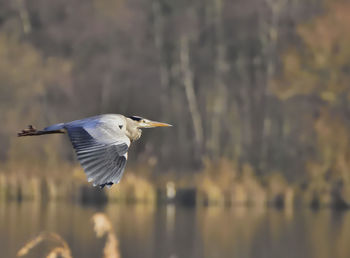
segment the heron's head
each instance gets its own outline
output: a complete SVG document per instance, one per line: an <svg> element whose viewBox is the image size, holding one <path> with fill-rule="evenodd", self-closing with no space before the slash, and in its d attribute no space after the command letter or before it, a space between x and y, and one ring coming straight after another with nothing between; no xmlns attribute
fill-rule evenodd
<svg viewBox="0 0 350 258"><path fill-rule="evenodd" d="M137 116L129 116L128 118L132 120L136 125L137 128L146 128L163 127L167 127L172 126L172 125L165 123L154 121L148 120L148 119Z"/></svg>

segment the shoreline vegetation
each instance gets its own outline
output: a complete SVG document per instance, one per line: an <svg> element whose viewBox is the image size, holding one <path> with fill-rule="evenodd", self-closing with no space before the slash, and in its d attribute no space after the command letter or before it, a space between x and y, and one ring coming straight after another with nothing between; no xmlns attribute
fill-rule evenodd
<svg viewBox="0 0 350 258"><path fill-rule="evenodd" d="M307 184L302 182L290 184L280 173L276 172L266 176L257 176L251 166L245 165L239 168L233 162L223 159L217 162L206 162L202 171L177 179L174 173L165 173L164 176L154 178L150 176L151 168L145 170L137 167L127 169L120 183L110 188L99 189L87 183L84 172L79 166L67 165L60 171L47 168L42 169L36 168L21 168L0 170L0 202L13 201L71 201L82 204L102 205L115 202L126 203L133 203L160 204L173 203L190 206L219 206L223 207L238 206L262 206L289 209L296 207L347 209L350 204L347 200L347 194L348 187L344 185L340 186L334 182L321 180L306 180Z"/></svg>
<svg viewBox="0 0 350 258"><path fill-rule="evenodd" d="M1 117L0 138L0 200L55 200L66 199L84 203L129 202L146 202L150 203L177 202L189 205L212 205L223 206L244 205L290 207L299 205L315 208L329 207L337 209L349 208L350 202L350 33L350 2L342 0L308 1L155 1L148 5L143 1L102 1L102 5L94 3L99 1L49 1L38 0L16 5L7 0L0 10L0 113ZM67 137L57 135L17 139L16 132L30 123L40 129L52 124L108 113L137 115L174 124L170 130L151 130L144 133L141 140L130 149L128 167L121 183L109 189L99 190L86 183L86 178L81 168L74 164L74 153ZM81 13L78 17L74 11L78 5Z"/></svg>

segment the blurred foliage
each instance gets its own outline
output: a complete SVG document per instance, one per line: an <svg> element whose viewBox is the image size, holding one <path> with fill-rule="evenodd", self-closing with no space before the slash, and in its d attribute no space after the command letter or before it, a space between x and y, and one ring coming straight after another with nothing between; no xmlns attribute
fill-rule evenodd
<svg viewBox="0 0 350 258"><path fill-rule="evenodd" d="M300 45L293 46L283 57L283 61L284 69L282 74L283 78L276 86L276 93L281 99L285 99L303 95L308 96L314 96L325 102L323 104L330 108L339 107L347 108L346 102L350 100L350 95L348 82L350 78L349 68L350 66L350 49L349 45L350 41L350 35L347 33L350 22L350 18L347 14L350 9L350 4L346 1L336 0L327 2L325 13L305 24L297 26L297 33L301 40Z"/></svg>
<svg viewBox="0 0 350 258"><path fill-rule="evenodd" d="M17 164L22 162L27 163L44 163L48 164L52 163L52 159L57 159L58 155L51 151L59 144L58 138L47 141L32 141L30 145L23 145L14 137L19 125L23 122L23 118L33 121L35 123L39 123L38 112L44 117L50 115L46 109L45 96L49 88L53 85L69 85L69 74L71 70L71 64L68 62L59 58L51 57L46 58L41 53L28 43L24 42L14 35L4 33L0 33L0 97L1 119L3 123L0 129L1 142L4 147L1 152L1 157L7 159L9 163Z"/></svg>
<svg viewBox="0 0 350 258"><path fill-rule="evenodd" d="M346 1L327 1L326 6L326 11L321 15L305 24L298 26L297 31L300 38L300 45L290 48L283 57L283 70L279 80L275 81L272 88L279 98L288 103L303 102L311 102L313 107L304 110L299 119L293 116L288 118L295 123L302 123L304 115L312 119L306 123L311 127L299 134L299 140L307 134L312 137L300 141L307 141L311 150L311 154L305 162L305 169L308 176L307 181L310 201L316 205L323 204L348 204L350 200L350 186L349 181L350 161L350 134L349 111L350 89L349 85L350 73L350 37L348 31L350 20L348 13L350 9L350 3Z"/></svg>
<svg viewBox="0 0 350 258"><path fill-rule="evenodd" d="M177 186L192 187L191 182L205 195L208 202L235 203L277 203L295 198L295 189L289 185L294 181L303 182L302 191L307 192L307 203L344 204L350 203L349 170L350 151L349 116L350 36L348 32L350 3L340 0L319 1L307 0L302 2L278 0L258 1L197 0L172 2L165 0L104 0L72 1L18 0L0 2L0 118L2 122L0 129L0 168L11 172L16 171L41 175L50 170L66 176L75 165L72 151L67 140L62 141L62 136L21 139L15 138L16 132L30 123L40 127L102 113L121 113L127 115L139 115L168 122L175 125L171 130L151 130L144 133L143 139L131 148L130 161L135 171L143 171L144 177L128 177L124 187L139 199L145 195L147 200L155 200L155 190L149 182L157 178L164 185L173 180Z"/></svg>

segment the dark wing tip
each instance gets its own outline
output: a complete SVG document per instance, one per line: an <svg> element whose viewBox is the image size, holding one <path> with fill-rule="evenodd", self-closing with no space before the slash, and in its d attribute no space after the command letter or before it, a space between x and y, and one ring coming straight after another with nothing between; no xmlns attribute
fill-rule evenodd
<svg viewBox="0 0 350 258"><path fill-rule="evenodd" d="M107 183L101 184L99 185L100 189L103 189L106 185L108 189L109 188L114 184L113 182L109 182Z"/></svg>

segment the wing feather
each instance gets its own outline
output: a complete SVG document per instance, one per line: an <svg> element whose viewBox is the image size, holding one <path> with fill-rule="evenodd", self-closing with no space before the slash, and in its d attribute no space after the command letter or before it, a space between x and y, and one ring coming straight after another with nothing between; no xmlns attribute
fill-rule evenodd
<svg viewBox="0 0 350 258"><path fill-rule="evenodd" d="M79 124L68 124L65 126L72 144L76 152L77 157L87 176L89 182L93 182L93 186L98 185L101 187L110 186L119 182L123 174L126 165L127 157L127 153L130 143L129 138L122 132L118 126L115 126L110 123L91 123L84 127L84 123L80 122Z"/></svg>

